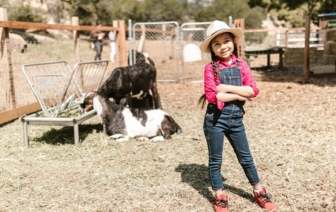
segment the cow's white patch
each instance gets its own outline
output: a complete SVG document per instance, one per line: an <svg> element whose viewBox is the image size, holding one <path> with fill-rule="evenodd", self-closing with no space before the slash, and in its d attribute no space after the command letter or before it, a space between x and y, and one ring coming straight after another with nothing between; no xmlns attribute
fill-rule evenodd
<svg viewBox="0 0 336 212"><path fill-rule="evenodd" d="M111 136L110 137L110 138L115 140L119 142L129 141L127 140L129 140L128 136L121 134L115 134Z"/></svg>
<svg viewBox="0 0 336 212"><path fill-rule="evenodd" d="M137 140L142 141L148 141L150 139L146 137L138 137Z"/></svg>
<svg viewBox="0 0 336 212"><path fill-rule="evenodd" d="M163 141L164 139L164 137L162 136L157 136L149 140L155 142L159 141Z"/></svg>
<svg viewBox="0 0 336 212"><path fill-rule="evenodd" d="M145 125L146 126L142 125L141 121L139 121L137 117L134 117L129 108L124 108L122 112L125 122L125 126L127 134L130 138L139 137L152 137L157 136L158 129L162 131L161 126L161 124L163 120L166 113L161 110L154 109L152 110L145 111L145 112L147 116L147 121Z"/></svg>
<svg viewBox="0 0 336 212"><path fill-rule="evenodd" d="M117 139L124 136L123 134L113 134L115 135L111 135L110 138L115 139Z"/></svg>
<svg viewBox="0 0 336 212"><path fill-rule="evenodd" d="M99 101L99 97L97 96L96 95L93 99L93 107L96 111L98 116L101 116L103 109L101 102Z"/></svg>

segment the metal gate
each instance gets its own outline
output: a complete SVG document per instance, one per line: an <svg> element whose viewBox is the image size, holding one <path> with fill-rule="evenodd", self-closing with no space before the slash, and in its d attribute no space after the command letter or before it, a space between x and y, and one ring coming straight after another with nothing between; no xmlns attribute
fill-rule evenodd
<svg viewBox="0 0 336 212"><path fill-rule="evenodd" d="M210 55L206 53L201 53L199 46L206 36L206 29L211 22L203 22L185 23L180 26L177 22L142 22L138 23L135 23L132 28L129 28L129 52L135 50L148 53L149 57L154 61L157 69L157 81L177 81L181 80L188 81L203 81L203 68L206 63L210 62ZM134 58L130 57L130 64L135 64ZM131 20L128 26L132 26Z"/></svg>
<svg viewBox="0 0 336 212"><path fill-rule="evenodd" d="M129 53L133 49L142 52L146 52L149 56L155 63L157 71L157 81L175 81L179 79L180 69L179 63L180 59L179 49L179 26L177 22L144 22L134 24L132 30L129 29ZM134 64L133 58L130 56L130 64ZM133 26L130 23L129 26Z"/></svg>
<svg viewBox="0 0 336 212"><path fill-rule="evenodd" d="M199 48L200 44L205 40L206 36L206 31L207 27L212 23L210 22L196 22L194 23L185 23L181 25L180 35L181 45L181 52L183 60L181 64L182 64L182 75L184 80L189 81L203 81L203 68L206 64L210 62L210 54L201 52Z"/></svg>

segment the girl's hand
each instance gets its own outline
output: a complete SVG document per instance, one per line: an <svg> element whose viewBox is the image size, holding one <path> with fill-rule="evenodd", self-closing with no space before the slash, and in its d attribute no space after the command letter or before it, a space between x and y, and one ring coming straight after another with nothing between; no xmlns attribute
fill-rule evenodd
<svg viewBox="0 0 336 212"><path fill-rule="evenodd" d="M246 101L247 100L252 101L251 98L244 97L239 95L237 95L238 97L238 99L236 100L241 101Z"/></svg>
<svg viewBox="0 0 336 212"><path fill-rule="evenodd" d="M248 99L248 98L238 95L237 96L237 100L240 101L244 101Z"/></svg>

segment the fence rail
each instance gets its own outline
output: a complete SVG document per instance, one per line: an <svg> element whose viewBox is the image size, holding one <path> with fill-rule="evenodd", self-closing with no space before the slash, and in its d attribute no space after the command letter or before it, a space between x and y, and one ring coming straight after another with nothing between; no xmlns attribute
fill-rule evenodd
<svg viewBox="0 0 336 212"><path fill-rule="evenodd" d="M282 46L288 48L303 48L305 40L305 28L292 28L288 29L280 29L269 30L265 29L249 30L244 30L245 36L245 40L246 46ZM310 47L318 47L323 48L325 39L326 30L319 28L312 28L310 31Z"/></svg>
<svg viewBox="0 0 336 212"><path fill-rule="evenodd" d="M73 31L73 47L72 52L74 56L71 60L75 59L75 62L81 62L81 54L86 51L81 51L79 31L101 30L104 31L115 31L117 35L117 57L121 66L127 66L126 43L126 35L125 24L123 20L118 21L118 27L106 26L96 27L98 26L79 26L78 17L72 17L72 25L50 24L24 22L8 21L7 14L7 10L4 8L0 8L0 48L1 52L0 75L0 124L5 123L26 114L32 113L41 110L41 108L34 98L30 98L33 94L28 87L28 83L21 79L25 78L20 71L20 67L24 62L24 57L13 51L9 34L11 29L23 29L46 30ZM39 49L34 47L39 55L31 55L32 58L37 58L41 56L40 54L49 55L51 49L55 52L55 48L49 45L49 49Z"/></svg>
<svg viewBox="0 0 336 212"><path fill-rule="evenodd" d="M198 81L203 79L203 73L200 69L211 59L208 54L204 54L199 51L198 47L204 38L206 29L210 22L198 23L190 23L180 26L174 22L169 25L154 23L149 23L135 24L134 29L134 33L135 37L129 40L130 42L126 43L126 33L124 21L120 21L118 27L106 26L99 27L99 30L108 31L117 31L117 57L121 61L118 65L123 66L127 65L127 46L135 47L139 50L149 50L150 46L155 46L150 51L149 55L153 57L158 71L158 79L169 81L184 80ZM26 86L27 82L21 81L22 75L20 68L23 63L31 62L31 57L41 56L35 54L43 54L47 55L59 51L57 48L65 48L65 45L60 45L60 43L53 45L44 45L42 50L32 45L33 50L36 49L37 53L29 49L27 54L23 54L12 52L10 48L9 30L18 28L27 29L60 30L73 32L73 45L70 49L76 56L76 62L81 62L79 54L83 54L88 50L80 51L80 42L79 31L84 31L97 29L97 27L91 26L65 25L22 22L13 22L5 20L0 21L0 35L6 35L1 37L1 56L3 56L0 65L0 107L0 124L10 121L23 115L32 113L41 110L33 95ZM277 38L279 30L269 30L261 29L259 30L244 30L246 46L254 45L259 46L265 45L272 46L277 45ZM299 31L303 36L304 28L296 29L284 29L280 31L281 35L285 33ZM323 43L322 33L321 37L311 36L312 42L316 42ZM202 58L200 60L193 58L186 58L189 52L199 54L197 58ZM290 43L292 38L280 36L280 39L288 39L284 43ZM301 42L303 37L296 37L294 42ZM67 59L67 55L60 55L61 59ZM312 32L318 31L323 32L319 29L312 29Z"/></svg>

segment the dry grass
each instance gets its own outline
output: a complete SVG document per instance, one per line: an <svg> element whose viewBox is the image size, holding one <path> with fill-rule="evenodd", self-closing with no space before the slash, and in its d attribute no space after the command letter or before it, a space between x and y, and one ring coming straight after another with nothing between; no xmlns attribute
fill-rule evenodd
<svg viewBox="0 0 336 212"><path fill-rule="evenodd" d="M136 140L120 143L111 140L103 133L99 116L95 117L80 125L81 146L77 149L73 143L73 129L69 127L29 126L30 149L23 146L23 129L20 119L0 126L0 211L90 211L179 212L213 212L213 199L207 169L207 148L202 128L204 111L196 103L203 90L203 83L170 83L158 82L158 88L164 108L183 128L183 134L173 136L172 140L154 143L149 141L141 142ZM245 125L250 144L262 183L272 195L281 211L323 211L327 212L336 211L336 187L335 183L336 171L336 145L334 145L336 118L334 106L336 102L336 88L334 79L319 80L315 79L305 84L290 82L276 82L271 79L288 79L301 76L302 70L298 68L287 67L283 70L271 69L254 71L260 91L259 96L246 104ZM253 202L251 188L229 144L225 139L224 163L222 169L225 191L230 197L230 212L249 212L263 211ZM65 58L72 66L74 62L73 53L73 43L58 43L46 46L31 46L27 54L21 55L14 63L15 70L19 70L22 63L51 60L61 60ZM186 78L201 78L204 64L190 64L185 71ZM94 51L82 51L83 60L93 59ZM104 59L108 59L108 48L104 48ZM156 61L159 71L165 66ZM26 87L18 86L22 91L28 91ZM259 81L264 78L270 81Z"/></svg>
<svg viewBox="0 0 336 212"><path fill-rule="evenodd" d="M203 116L204 112L197 105L197 100L202 93L202 83L159 83L159 90L165 110L174 117L184 130L183 134L173 136L172 140L154 143L148 141L142 142L136 140L120 143L111 140L104 134L98 117L92 118L80 126L81 145L77 149L73 144L72 128L29 126L30 148L24 148L23 143L21 121L17 120L2 126L0 130L0 200L0 211L122 211L193 212L197 211L204 212L212 211L212 195L207 170L207 149L202 129ZM336 211L336 187L335 183L336 167L336 147L335 143L336 113L333 107L336 103L336 92L335 81L330 80L314 80L306 84L287 82L271 82L257 81L261 91L259 96L246 104L245 125L250 144L262 183L273 196L281 211ZM229 142L225 141L224 163L222 169L225 191L230 197L230 212L263 211L252 201L251 188L238 163Z"/></svg>

